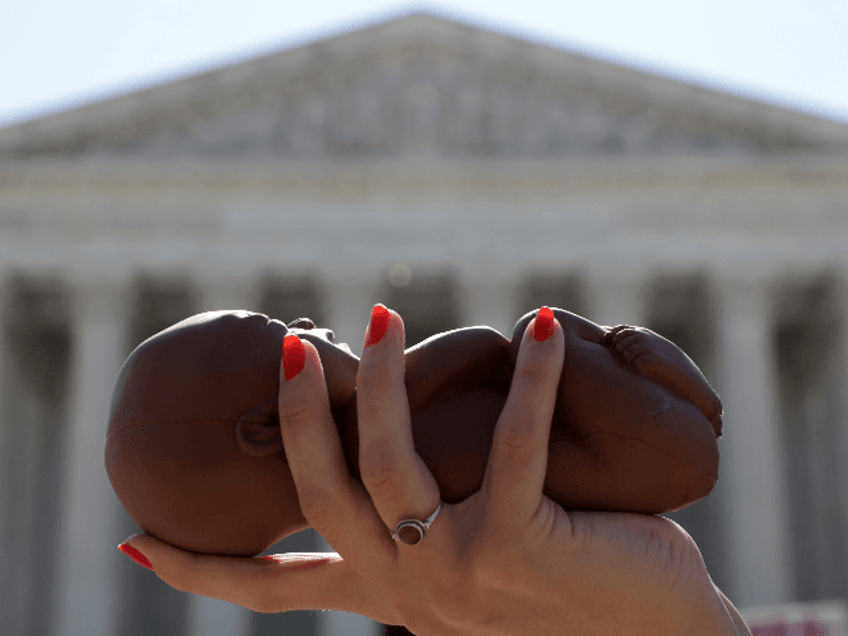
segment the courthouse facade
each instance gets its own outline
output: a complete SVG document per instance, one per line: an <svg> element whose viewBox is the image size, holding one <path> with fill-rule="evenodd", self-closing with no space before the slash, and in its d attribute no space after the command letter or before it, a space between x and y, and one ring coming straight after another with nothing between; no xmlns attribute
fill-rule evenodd
<svg viewBox="0 0 848 636"><path fill-rule="evenodd" d="M603 325L630 323L649 326L689 351L721 396L725 409L719 483L709 497L671 516L694 537L716 584L741 608L793 600L848 599L848 126L687 84L420 13L0 130L0 453L0 632L12 634L90 635L378 634L379 626L352 615L331 612L258 615L229 604L176 592L117 552L116 545L137 530L110 488L103 461L108 404L117 372L130 351L148 336L196 312L247 307L287 321L307 315L359 351L372 304L382 302L405 317L408 347L437 331L488 324L508 337L519 316L544 304L569 309ZM288 538L270 552L327 550L312 530Z"/></svg>

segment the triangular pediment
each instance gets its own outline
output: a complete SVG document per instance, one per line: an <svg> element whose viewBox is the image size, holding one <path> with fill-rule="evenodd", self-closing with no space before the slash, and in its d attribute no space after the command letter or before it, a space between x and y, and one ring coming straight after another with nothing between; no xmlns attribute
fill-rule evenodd
<svg viewBox="0 0 848 636"><path fill-rule="evenodd" d="M249 158L314 159L353 157L389 158L406 156L535 158L619 154L708 153L771 153L789 151L844 152L848 145L848 126L630 69L419 12L378 25L0 130L0 155L8 158L125 156L137 158Z"/></svg>

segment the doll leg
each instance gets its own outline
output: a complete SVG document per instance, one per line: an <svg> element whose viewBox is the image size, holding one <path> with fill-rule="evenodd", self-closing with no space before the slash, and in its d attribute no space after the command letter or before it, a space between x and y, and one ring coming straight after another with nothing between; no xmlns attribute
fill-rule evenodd
<svg viewBox="0 0 848 636"><path fill-rule="evenodd" d="M701 410L690 400L656 379L638 372L600 337L595 341L583 339L581 333L564 326L566 352L552 431L546 487L549 496L567 509L619 510L654 514L678 509L708 495L717 478L718 450L714 432Z"/></svg>
<svg viewBox="0 0 848 636"><path fill-rule="evenodd" d="M709 420L717 437L721 437L721 424L722 406L720 400L694 362L677 346L649 329L624 325L620 325L606 330L603 340L622 360L631 365L638 373L655 379L693 402Z"/></svg>

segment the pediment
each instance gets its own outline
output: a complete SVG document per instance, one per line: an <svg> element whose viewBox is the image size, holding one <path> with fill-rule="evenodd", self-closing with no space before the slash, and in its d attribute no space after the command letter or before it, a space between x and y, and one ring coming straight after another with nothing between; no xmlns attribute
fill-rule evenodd
<svg viewBox="0 0 848 636"><path fill-rule="evenodd" d="M710 153L770 153L799 150L844 152L848 145L848 126L663 78L426 14L412 14L396 20L1 130L0 155L8 158L118 156L141 158L277 158L281 159L378 158L410 156L535 158L617 154Z"/></svg>

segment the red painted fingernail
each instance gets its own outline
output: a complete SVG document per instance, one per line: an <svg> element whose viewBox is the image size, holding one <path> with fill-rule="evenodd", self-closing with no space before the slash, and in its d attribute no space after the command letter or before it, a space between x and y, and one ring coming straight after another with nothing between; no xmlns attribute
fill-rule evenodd
<svg viewBox="0 0 848 636"><path fill-rule="evenodd" d="M369 347L380 342L384 337L387 332L390 318L390 314L387 308L381 304L376 304L372 310L370 324L368 329L369 337L366 347Z"/></svg>
<svg viewBox="0 0 848 636"><path fill-rule="evenodd" d="M286 381L290 381L302 371L305 361L305 350L303 345L298 336L292 334L285 336L283 346L283 360L285 376Z"/></svg>
<svg viewBox="0 0 848 636"><path fill-rule="evenodd" d="M152 571L154 569L149 561L140 551L128 544L125 543L118 546L119 549L136 563Z"/></svg>
<svg viewBox="0 0 848 636"><path fill-rule="evenodd" d="M547 340L553 332L553 323L554 315L551 309L545 306L539 310L535 319L534 328L534 339L539 342Z"/></svg>

